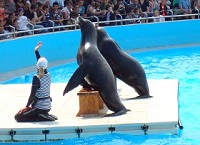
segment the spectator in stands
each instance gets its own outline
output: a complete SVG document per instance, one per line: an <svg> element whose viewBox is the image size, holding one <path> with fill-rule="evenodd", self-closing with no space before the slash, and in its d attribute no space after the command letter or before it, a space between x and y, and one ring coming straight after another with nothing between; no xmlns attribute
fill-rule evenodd
<svg viewBox="0 0 200 145"><path fill-rule="evenodd" d="M23 8L24 10L24 5L23 0L16 0L15 4L16 6L16 10L17 12L19 8Z"/></svg>
<svg viewBox="0 0 200 145"><path fill-rule="evenodd" d="M102 10L106 9L106 7L108 4L109 0L102 0L100 7L101 11Z"/></svg>
<svg viewBox="0 0 200 145"><path fill-rule="evenodd" d="M62 16L64 20L63 19L63 24L66 24L68 20L69 18L70 20L70 14L72 10L73 6L73 3L70 1L65 0L67 1L64 2L65 6L62 10Z"/></svg>
<svg viewBox="0 0 200 145"><path fill-rule="evenodd" d="M19 36L31 35L32 33L33 32L29 31L26 30L30 30L29 26L28 28L29 22L27 16L22 15L24 14L24 12L23 8L19 8L18 11L18 17L17 21L18 25L18 31L26 31L28 31L27 32L25 32L19 33L18 36Z"/></svg>
<svg viewBox="0 0 200 145"><path fill-rule="evenodd" d="M126 26L128 24L132 24L136 22L133 20L134 16L134 9L130 9L130 10L125 18L126 19L133 19L131 20L125 21Z"/></svg>
<svg viewBox="0 0 200 145"><path fill-rule="evenodd" d="M165 20L165 18L161 15L160 14L158 10L156 10L155 9L154 14L153 22L164 22Z"/></svg>
<svg viewBox="0 0 200 145"><path fill-rule="evenodd" d="M79 4L78 3L74 3L72 10L76 12L80 15L79 12Z"/></svg>
<svg viewBox="0 0 200 145"><path fill-rule="evenodd" d="M95 11L93 6L92 5L88 5L87 7L86 18L93 22L97 22L97 19L93 16L95 16ZM100 20L101 22L101 19Z"/></svg>
<svg viewBox="0 0 200 145"><path fill-rule="evenodd" d="M87 10L87 6L90 5L92 0L83 0L84 4L83 2L83 6L85 7L85 14Z"/></svg>
<svg viewBox="0 0 200 145"><path fill-rule="evenodd" d="M200 10L200 0L196 0L193 5L193 9L192 12L194 14L198 14L198 13ZM199 16L195 16L196 20L198 17Z"/></svg>
<svg viewBox="0 0 200 145"><path fill-rule="evenodd" d="M43 7L42 3L38 2L37 3L38 7L36 11L35 10L34 15L35 21L37 25L41 25L45 27L47 25L42 25L44 24L43 21L45 14L44 12L43 14ZM46 31L47 32L48 32L47 28Z"/></svg>
<svg viewBox="0 0 200 145"><path fill-rule="evenodd" d="M85 17L85 12L86 10L83 4L84 4L84 0L77 0L78 4L79 4L79 8L78 13L81 15L79 16Z"/></svg>
<svg viewBox="0 0 200 145"><path fill-rule="evenodd" d="M34 33L38 33L36 34L41 33L45 33L48 31L44 29L41 29L45 27L44 26L36 24L37 23L35 17L35 12L37 11L38 7L37 3L33 3L29 9L28 10L24 10L24 16L26 16L31 24L33 25L33 29L40 29L42 30L38 30ZM32 25L31 28L29 29L32 29Z"/></svg>
<svg viewBox="0 0 200 145"><path fill-rule="evenodd" d="M116 22L109 22L109 21L116 20L115 14L113 9L111 5L109 3L105 8L106 12L105 15L104 15L102 20L104 21L108 21L106 22L99 25L101 26L107 26L116 25Z"/></svg>
<svg viewBox="0 0 200 145"><path fill-rule="evenodd" d="M26 11L30 9L31 5L30 1L27 0L25 4L24 5L24 11Z"/></svg>
<svg viewBox="0 0 200 145"><path fill-rule="evenodd" d="M40 2L43 6L44 5L50 6L50 1L48 0L39 0L36 2Z"/></svg>
<svg viewBox="0 0 200 145"><path fill-rule="evenodd" d="M126 12L127 14L130 10L131 8L130 4L131 6L132 2L131 0L123 0L123 3L125 7Z"/></svg>
<svg viewBox="0 0 200 145"><path fill-rule="evenodd" d="M114 6L114 11L116 20L120 20L124 19L123 18L120 13L119 8L119 6L117 5ZM121 21L117 21L116 24L117 25L122 25L126 23L122 21Z"/></svg>
<svg viewBox="0 0 200 145"><path fill-rule="evenodd" d="M179 6L179 8L181 12L180 14L185 14L183 15L192 14L191 5L191 4L190 0L179 0L178 4ZM185 16L184 18L186 19L190 18L189 16ZM191 19L192 18L194 17L191 17Z"/></svg>
<svg viewBox="0 0 200 145"><path fill-rule="evenodd" d="M44 15L43 14L43 4L39 2L37 2L38 8L36 11L36 13L37 17L43 16L42 17L42 19ZM41 21L43 19L38 20Z"/></svg>
<svg viewBox="0 0 200 145"><path fill-rule="evenodd" d="M141 7L141 9L145 17L149 16L150 11L150 7L149 2L148 0L139 0L139 3Z"/></svg>
<svg viewBox="0 0 200 145"><path fill-rule="evenodd" d="M6 19L8 25L10 25L15 27L14 24L15 20L16 22L17 17L15 12L11 13L10 13ZM16 30L18 30L17 28ZM10 24L8 24L8 23L9 23Z"/></svg>
<svg viewBox="0 0 200 145"><path fill-rule="evenodd" d="M13 24L14 22L17 18L16 14L15 13L15 12L11 13L10 13L7 18L7 20L11 21L10 22L9 25L15 26Z"/></svg>
<svg viewBox="0 0 200 145"><path fill-rule="evenodd" d="M178 0L172 0L171 5L171 9L173 9L173 11L178 10Z"/></svg>
<svg viewBox="0 0 200 145"><path fill-rule="evenodd" d="M142 23L144 23L144 20L141 20L142 16L142 11L141 13L140 9L136 8L134 8L134 18L136 18L138 19L134 21L135 24Z"/></svg>
<svg viewBox="0 0 200 145"><path fill-rule="evenodd" d="M172 8L172 2L171 1L173 0L166 0L166 4L169 10L170 9Z"/></svg>
<svg viewBox="0 0 200 145"><path fill-rule="evenodd" d="M70 14L70 18L76 20L79 15L76 11L72 11ZM74 22L73 23L74 25Z"/></svg>
<svg viewBox="0 0 200 145"><path fill-rule="evenodd" d="M70 14L70 18L67 22L66 25L74 25L76 20L79 15L77 11L72 11ZM68 27L66 28L70 30L75 29L75 26L70 26L72 27ZM76 27L78 27L77 25Z"/></svg>
<svg viewBox="0 0 200 145"><path fill-rule="evenodd" d="M86 11L87 17L94 16L95 15L94 11L94 7L92 5L88 5L87 8L87 13Z"/></svg>
<svg viewBox="0 0 200 145"><path fill-rule="evenodd" d="M141 14L142 12L141 6L138 0L131 0L132 3L130 4L129 9L136 9L135 8L139 9L139 10ZM129 11L131 10L127 10Z"/></svg>
<svg viewBox="0 0 200 145"><path fill-rule="evenodd" d="M6 17L11 13L16 12L16 6L14 2L12 1L14 0L6 0L4 1L4 5L6 16Z"/></svg>
<svg viewBox="0 0 200 145"><path fill-rule="evenodd" d="M0 0L0 17L1 21L5 20L5 18L6 14L5 14L4 1L2 0Z"/></svg>
<svg viewBox="0 0 200 145"><path fill-rule="evenodd" d="M100 6L101 4L97 1L96 3L95 1L94 14L95 16L100 17L102 14L102 9L101 11Z"/></svg>
<svg viewBox="0 0 200 145"><path fill-rule="evenodd" d="M115 8L113 7L117 4L113 4L115 3L111 0L109 0L108 3L112 8L113 9ZM96 4L96 1L95 2Z"/></svg>
<svg viewBox="0 0 200 145"><path fill-rule="evenodd" d="M12 35L6 33L9 33L9 31L5 30L4 27L6 25L6 21L4 20L3 22L0 18L0 40L8 39L12 38Z"/></svg>
<svg viewBox="0 0 200 145"><path fill-rule="evenodd" d="M148 16L150 16L150 17L154 15L154 11L157 10L159 10L159 5L157 1L155 0L149 0L149 2L150 10L148 11L150 11Z"/></svg>
<svg viewBox="0 0 200 145"><path fill-rule="evenodd" d="M62 12L59 8L59 6L58 2L54 2L53 5L53 7L51 11L50 12L51 19L54 23L54 25L55 27L60 26L64 25L63 24L63 17ZM55 31L65 30L64 29L64 28L56 28Z"/></svg>
<svg viewBox="0 0 200 145"><path fill-rule="evenodd" d="M95 0L91 0L91 1L90 5L94 6L92 7L95 8L95 5L96 1Z"/></svg>
<svg viewBox="0 0 200 145"><path fill-rule="evenodd" d="M166 1L167 0L161 0L160 6L159 7L159 11L161 15L165 17L165 16L170 15L171 15L170 10L169 12L170 8L167 4ZM171 20L171 18L165 18L166 22L168 20Z"/></svg>
<svg viewBox="0 0 200 145"><path fill-rule="evenodd" d="M117 6L120 13L120 14L124 20L125 16L126 18L126 11L125 6L122 0L117 0L117 4L115 6L116 8ZM128 11L130 11L129 9Z"/></svg>
<svg viewBox="0 0 200 145"><path fill-rule="evenodd" d="M58 9L62 9L65 5L64 6L64 1L66 1L66 2L70 0L50 0L50 5L53 9L53 3L56 2L58 3Z"/></svg>
<svg viewBox="0 0 200 145"><path fill-rule="evenodd" d="M15 13L10 13L8 17L6 19L6 25L5 30L8 30L9 32L13 32L18 30L18 26L17 17ZM19 35L17 34L13 34L12 37L13 38L17 37Z"/></svg>
<svg viewBox="0 0 200 145"><path fill-rule="evenodd" d="M49 7L48 5L43 5L42 10L44 12L41 12L45 15L44 16L42 20L42 25L45 27L53 27L53 23L50 21L51 19L50 13L49 10L50 12ZM51 28L50 31L52 31Z"/></svg>
<svg viewBox="0 0 200 145"><path fill-rule="evenodd" d="M31 4L37 3L39 1L37 0L30 0Z"/></svg>
<svg viewBox="0 0 200 145"><path fill-rule="evenodd" d="M15 18L13 22L10 20L12 19L6 18L6 24L4 28L8 33L11 33L9 34L10 38L14 38L18 37L18 34L17 33L13 33L16 32L18 30L18 26L16 28L16 25L18 25L17 20ZM14 27L15 29L12 28ZM12 25L13 27L11 27Z"/></svg>

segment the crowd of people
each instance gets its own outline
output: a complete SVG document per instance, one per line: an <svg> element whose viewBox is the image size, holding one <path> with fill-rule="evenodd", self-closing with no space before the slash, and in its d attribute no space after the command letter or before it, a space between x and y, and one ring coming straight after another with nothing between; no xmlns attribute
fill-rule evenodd
<svg viewBox="0 0 200 145"><path fill-rule="evenodd" d="M146 17L152 17L149 22L153 22L168 21L172 19L165 16L172 15L172 12L177 15L185 15L184 19L193 19L198 18L187 14L192 14L197 13L200 8L200 0L0 0L0 40L5 39L27 35L31 35L33 33L31 30L35 29L34 33L45 33L55 31L62 31L68 29L72 29L75 27L65 27L63 26L75 24L75 20L78 16L82 16L83 18L87 18L94 22L98 20L103 23L99 23L100 26L105 26L125 24L131 24L144 23L146 20L141 18ZM11 35L1 35L14 31L19 32L15 36ZM127 19L127 21L123 21L123 24L119 21L111 21L114 20L120 20L123 19Z"/></svg>

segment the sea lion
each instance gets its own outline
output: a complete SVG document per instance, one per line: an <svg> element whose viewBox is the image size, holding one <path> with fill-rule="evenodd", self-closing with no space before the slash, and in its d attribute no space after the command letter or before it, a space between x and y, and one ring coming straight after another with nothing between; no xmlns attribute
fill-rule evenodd
<svg viewBox="0 0 200 145"><path fill-rule="evenodd" d="M85 81L90 85L95 86L98 90L101 97L108 109L114 112L113 114L108 114L105 116L116 116L124 114L128 111L131 111L127 109L126 109L124 105L122 103L117 92L117 89L115 79L112 71L109 65L103 56L102 56L97 47L97 32L95 27L92 22L86 19L81 18L83 17L78 17L78 23L80 27L81 31L81 35L82 35L80 47L77 54L77 61L79 65L79 66L70 79L63 93L64 96L67 92L68 92L84 82Z"/></svg>
<svg viewBox="0 0 200 145"><path fill-rule="evenodd" d="M121 50L120 46L116 43L114 39L112 39L102 27L97 27L97 33L98 37L97 42L98 48L101 54L102 54L109 64L115 76L130 86L135 89L135 91L140 95L134 98L130 98L132 99L147 98L151 97L149 94L149 89L147 81L145 72L143 68L139 62L122 50Z"/></svg>

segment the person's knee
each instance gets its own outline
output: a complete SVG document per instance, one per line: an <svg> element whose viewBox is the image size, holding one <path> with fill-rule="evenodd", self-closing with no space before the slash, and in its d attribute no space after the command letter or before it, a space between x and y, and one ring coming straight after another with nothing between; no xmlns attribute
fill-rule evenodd
<svg viewBox="0 0 200 145"><path fill-rule="evenodd" d="M14 117L14 119L18 122L20 122L20 115L18 114L17 113Z"/></svg>

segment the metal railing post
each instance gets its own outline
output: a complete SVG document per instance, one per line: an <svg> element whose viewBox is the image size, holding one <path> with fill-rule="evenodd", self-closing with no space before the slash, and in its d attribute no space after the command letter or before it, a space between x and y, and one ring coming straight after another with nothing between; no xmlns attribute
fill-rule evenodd
<svg viewBox="0 0 200 145"><path fill-rule="evenodd" d="M173 10L170 9L169 11L171 12L171 17L172 15L171 20L173 21L174 20L173 17Z"/></svg>
<svg viewBox="0 0 200 145"><path fill-rule="evenodd" d="M199 9L195 7L195 9L198 13L198 20L200 16L199 15Z"/></svg>
<svg viewBox="0 0 200 145"><path fill-rule="evenodd" d="M76 29L77 25L77 21L73 18L70 19L74 22L75 28L73 29Z"/></svg>
<svg viewBox="0 0 200 145"><path fill-rule="evenodd" d="M99 18L96 16L93 17L96 18L96 19L99 24Z"/></svg>
<svg viewBox="0 0 200 145"><path fill-rule="evenodd" d="M13 37L14 35L14 39L16 37L15 28L14 26L10 25L7 26L11 28L12 28L13 32L14 32Z"/></svg>
<svg viewBox="0 0 200 145"><path fill-rule="evenodd" d="M123 15L118 14L115 16L119 16L121 21L121 23L120 21L121 25L123 25L122 16Z"/></svg>
<svg viewBox="0 0 200 145"><path fill-rule="evenodd" d="M48 20L52 23L53 31L54 33L54 25L55 25L53 21L52 20Z"/></svg>
<svg viewBox="0 0 200 145"><path fill-rule="evenodd" d="M146 23L148 23L148 14L145 12L142 13L146 19Z"/></svg>
<svg viewBox="0 0 200 145"><path fill-rule="evenodd" d="M29 22L28 24L31 26L32 34L33 36L34 34L34 25L33 24Z"/></svg>

